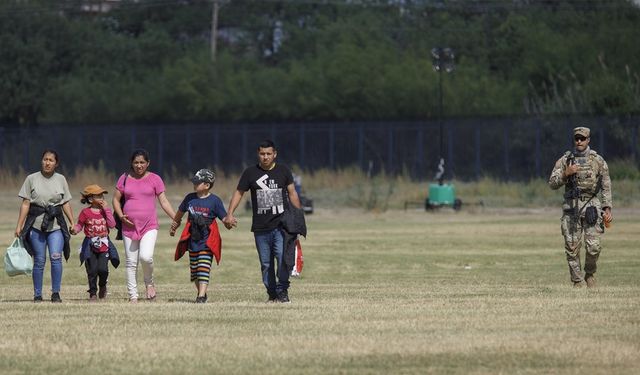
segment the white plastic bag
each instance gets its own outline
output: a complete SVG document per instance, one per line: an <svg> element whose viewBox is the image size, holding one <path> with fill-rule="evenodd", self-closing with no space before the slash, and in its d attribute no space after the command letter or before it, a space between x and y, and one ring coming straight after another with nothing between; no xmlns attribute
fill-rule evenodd
<svg viewBox="0 0 640 375"><path fill-rule="evenodd" d="M11 245L7 249L4 259L6 273L10 276L24 275L31 276L33 268L33 260L24 247L19 238L15 238Z"/></svg>

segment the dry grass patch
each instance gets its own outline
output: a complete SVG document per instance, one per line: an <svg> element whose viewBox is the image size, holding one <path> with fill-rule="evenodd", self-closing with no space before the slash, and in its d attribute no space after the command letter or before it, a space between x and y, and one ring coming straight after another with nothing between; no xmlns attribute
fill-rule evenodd
<svg viewBox="0 0 640 375"><path fill-rule="evenodd" d="M291 305L268 305L260 280L257 256L249 230L250 216L241 216L239 231L223 232L223 262L213 272L209 304L196 306L194 287L189 284L186 261L172 262L175 239L167 236L168 223L164 219L155 256L159 302L127 304L123 269L111 270L108 301L90 305L86 300L86 276L75 255L65 266L61 305L32 303L31 279L0 276L0 371L4 373L132 373L139 374L216 373L388 374L627 374L640 368L640 327L637 270L638 219L634 212L618 213L613 230L605 236L596 290L570 288L559 229L559 213L554 211L468 213L399 211L377 214L354 210L319 210L308 218L309 238L304 241L305 267L302 279L292 281ZM0 212L0 242L8 244L18 206ZM45 290L51 286L46 271Z"/></svg>

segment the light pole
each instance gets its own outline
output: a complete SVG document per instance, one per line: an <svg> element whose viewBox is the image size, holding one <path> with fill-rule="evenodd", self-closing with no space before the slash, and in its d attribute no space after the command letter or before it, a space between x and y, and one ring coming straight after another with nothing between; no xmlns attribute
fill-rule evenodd
<svg viewBox="0 0 640 375"><path fill-rule="evenodd" d="M450 73L454 70L455 66L454 58L455 59L454 51L448 47L436 47L431 50L433 69L439 74L439 131L440 135L439 156L439 161L438 170L436 176L439 185L443 185L444 173L444 147L443 124L444 111L442 87L442 72Z"/></svg>
<svg viewBox="0 0 640 375"><path fill-rule="evenodd" d="M442 72L449 73L453 71L455 66L454 61L455 57L454 52L450 47L436 47L431 50L433 69L439 74L439 129L440 137L439 156L440 158L437 172L435 177L438 183L433 183L429 185L429 195L425 202L425 208L428 210L444 206L451 206L455 210L459 210L462 204L461 200L456 198L455 187L451 184L444 184L445 161L444 158L444 132L443 128L444 108Z"/></svg>

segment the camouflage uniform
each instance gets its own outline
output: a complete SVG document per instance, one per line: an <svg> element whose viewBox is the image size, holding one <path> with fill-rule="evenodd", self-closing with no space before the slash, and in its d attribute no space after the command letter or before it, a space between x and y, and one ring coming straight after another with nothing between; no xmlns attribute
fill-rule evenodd
<svg viewBox="0 0 640 375"><path fill-rule="evenodd" d="M565 197L563 207L563 215L561 219L561 228L565 243L565 251L569 268L571 280L575 283L580 283L596 272L596 265L601 249L600 239L605 227L602 215L602 210L607 207L612 208L611 182L606 161L594 151L587 147L583 153L575 153L575 162L579 167L576 177L579 195L576 199L571 199L570 186L568 186L569 178L564 177L569 152L562 156L556 163L549 179L549 184L552 189L557 189L565 185ZM598 219L595 225L588 225L585 219L585 212L588 206L596 206ZM581 271L580 256L583 233L586 253L585 257L584 276ZM601 190L596 193L598 182L601 177ZM576 211L579 217L574 217ZM574 210L577 205L577 211Z"/></svg>

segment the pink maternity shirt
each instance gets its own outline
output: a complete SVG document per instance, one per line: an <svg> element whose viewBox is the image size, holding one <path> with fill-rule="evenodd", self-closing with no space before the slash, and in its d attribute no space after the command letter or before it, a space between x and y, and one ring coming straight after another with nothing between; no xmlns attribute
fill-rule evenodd
<svg viewBox="0 0 640 375"><path fill-rule="evenodd" d="M123 211L134 224L134 228L123 223L122 228L123 235L133 240L140 240L146 232L159 228L156 207L157 196L165 191L165 187L161 177L154 173L150 172L140 180L124 174L118 179L116 187L125 197L125 202Z"/></svg>

